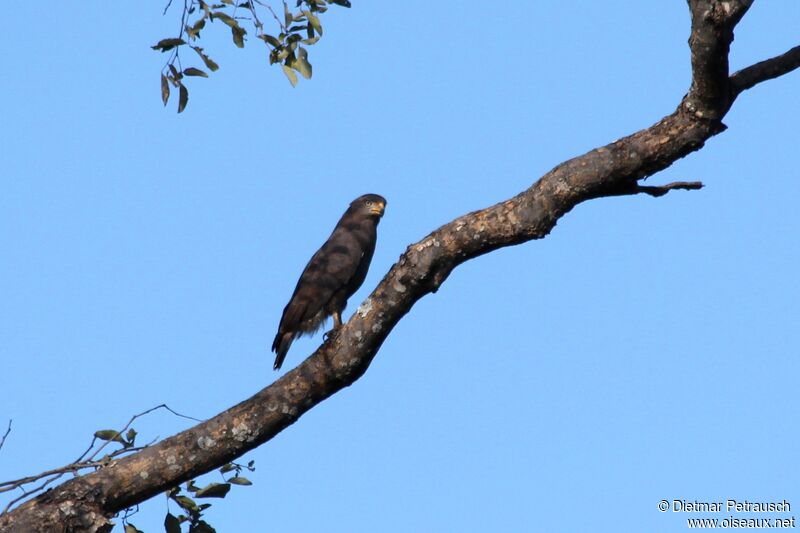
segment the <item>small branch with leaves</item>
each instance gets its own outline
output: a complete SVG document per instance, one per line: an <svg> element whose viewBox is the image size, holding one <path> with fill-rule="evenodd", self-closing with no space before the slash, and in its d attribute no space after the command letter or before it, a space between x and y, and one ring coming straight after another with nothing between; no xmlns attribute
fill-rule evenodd
<svg viewBox="0 0 800 533"><path fill-rule="evenodd" d="M160 409L166 410L176 416L197 422L202 420L178 413L164 403L132 416L121 430L105 429L96 431L87 449L72 463L33 475L0 483L0 493L18 490L22 493L9 501L0 514L4 515L21 502L40 493L65 474L80 475L81 471L88 469L94 471L113 466L117 460L150 447L156 442L157 438L141 446L136 446L137 431L131 426L137 419ZM181 533L183 525L192 533L210 533L216 530L204 519L204 512L212 505L208 503L199 504L194 500L208 498L225 498L233 485L248 486L253 484L242 472L255 472L254 460L244 464L229 462L218 469L218 474L223 478L221 482L213 482L200 486L196 477L182 485L178 484L167 490L165 494L168 500L178 505L180 511L174 514L168 510L164 523L167 533ZM138 504L119 511L125 533L142 533L129 519L138 512ZM0 449L11 429L11 420L0 442ZM118 444L120 448L101 455L112 444Z"/></svg>
<svg viewBox="0 0 800 533"><path fill-rule="evenodd" d="M170 53L162 70L160 83L162 102L167 105L173 87L179 89L178 113L182 112L188 103L188 90L185 84L185 77L208 77L209 73L198 67L183 68L180 55L182 49L189 47L196 53L209 71L214 72L220 67L197 43L208 22L219 21L230 28L233 43L239 48L244 48L248 32L241 22L249 24L255 36L268 46L270 64L281 64L283 72L294 87L298 82L298 74L309 80L312 75L312 67L308 59L307 47L318 42L324 32L318 15L326 12L330 4L348 7L352 4L347 0L297 0L294 10L290 9L287 3L283 1L283 18L279 17L271 6L259 0L248 0L238 3L233 0L222 0L218 3L209 4L203 0L184 0L178 37L164 38L151 47L155 50ZM273 35L264 31L261 10L268 10L277 25L277 33ZM171 1L164 10L169 9Z"/></svg>
<svg viewBox="0 0 800 533"><path fill-rule="evenodd" d="M156 442L157 438L143 446L135 446L135 440L138 433L131 426L135 420L159 409L164 409L177 416L197 422L201 420L176 412L165 404L161 404L131 417L131 418L120 431L107 429L96 431L88 447L76 460L69 464L33 475L13 480L0 482L0 493L16 490L20 490L21 494L9 502L2 511L0 515L7 513L10 509L23 500L39 493L65 474L70 473L77 476L80 471L90 468L96 470L110 465L112 461L126 455L140 451ZM104 455L97 460L97 456L112 443L119 443L122 447ZM0 449L11 429L10 420L8 429L0 442ZM41 483L33 487L28 486L41 481Z"/></svg>

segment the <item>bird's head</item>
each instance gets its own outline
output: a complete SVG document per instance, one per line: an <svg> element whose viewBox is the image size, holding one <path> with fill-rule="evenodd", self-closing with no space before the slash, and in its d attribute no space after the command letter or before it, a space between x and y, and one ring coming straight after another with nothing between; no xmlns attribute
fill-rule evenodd
<svg viewBox="0 0 800 533"><path fill-rule="evenodd" d="M382 196L375 194L365 194L354 200L350 205L350 210L364 216L378 218L382 217L386 206L386 201Z"/></svg>

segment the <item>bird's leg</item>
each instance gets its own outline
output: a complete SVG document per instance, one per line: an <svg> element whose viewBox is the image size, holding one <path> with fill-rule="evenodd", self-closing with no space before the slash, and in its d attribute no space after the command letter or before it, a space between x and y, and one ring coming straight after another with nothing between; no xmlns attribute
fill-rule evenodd
<svg viewBox="0 0 800 533"><path fill-rule="evenodd" d="M334 324L332 329L325 333L324 332L323 338L326 342L331 336L333 334L342 326L341 312L335 310L332 315Z"/></svg>

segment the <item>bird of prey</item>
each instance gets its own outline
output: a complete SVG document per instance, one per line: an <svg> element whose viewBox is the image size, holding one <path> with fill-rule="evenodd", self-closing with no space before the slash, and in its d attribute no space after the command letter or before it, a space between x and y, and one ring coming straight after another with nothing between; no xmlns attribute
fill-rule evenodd
<svg viewBox="0 0 800 533"><path fill-rule="evenodd" d="M342 325L341 314L346 306L348 298L354 294L364 281L373 255L377 238L377 226L386 206L386 199L376 194L366 194L355 199L340 219L329 238L311 258L301 275L290 300L284 309L271 350L277 354L274 364L275 371L280 368L293 341L303 334L311 335L318 331L328 317L333 315L334 331Z"/></svg>

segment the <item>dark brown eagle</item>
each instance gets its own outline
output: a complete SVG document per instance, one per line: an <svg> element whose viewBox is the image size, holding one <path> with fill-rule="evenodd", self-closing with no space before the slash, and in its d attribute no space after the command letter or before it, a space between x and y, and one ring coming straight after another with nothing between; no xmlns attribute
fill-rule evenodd
<svg viewBox="0 0 800 533"><path fill-rule="evenodd" d="M312 257L302 273L291 298L285 308L271 350L277 353L274 365L275 370L280 368L293 341L303 334L312 334L320 329L327 317L333 316L334 331L342 325L341 314L346 306L348 298L353 295L362 284L367 274L377 240L377 226L384 212L386 200L377 194L366 194L354 200L339 221L328 239Z"/></svg>

